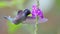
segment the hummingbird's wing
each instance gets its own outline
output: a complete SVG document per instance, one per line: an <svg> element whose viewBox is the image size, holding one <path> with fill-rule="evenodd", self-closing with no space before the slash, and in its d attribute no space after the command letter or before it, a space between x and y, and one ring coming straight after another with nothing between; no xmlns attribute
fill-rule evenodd
<svg viewBox="0 0 60 34"><path fill-rule="evenodd" d="M22 9L21 11L20 9L17 14L18 15L23 13Z"/></svg>
<svg viewBox="0 0 60 34"><path fill-rule="evenodd" d="M35 24L36 22L35 18L29 16L29 18L28 16L24 22L23 20L23 24Z"/></svg>
<svg viewBox="0 0 60 34"><path fill-rule="evenodd" d="M31 16L27 17L25 21L23 21L23 23L28 24L35 24L36 22L36 18L30 17ZM43 23L45 23L49 20L47 18L43 18L43 19L38 18L38 22L37 20L38 24Z"/></svg>

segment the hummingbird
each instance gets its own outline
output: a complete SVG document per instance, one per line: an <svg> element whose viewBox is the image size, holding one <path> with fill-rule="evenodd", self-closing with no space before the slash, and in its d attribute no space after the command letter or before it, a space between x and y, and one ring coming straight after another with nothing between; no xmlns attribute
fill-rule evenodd
<svg viewBox="0 0 60 34"><path fill-rule="evenodd" d="M19 10L18 12L16 16L17 17L12 18L9 16L10 17L5 16L4 18L10 21L15 24L18 24L23 22L21 21L25 21L27 18L29 14L31 14L30 10L28 9L23 10L25 11Z"/></svg>
<svg viewBox="0 0 60 34"><path fill-rule="evenodd" d="M44 17L42 11L39 9L34 9L37 7L32 7L32 11L28 10L30 9L26 9L23 11L24 10L19 10L16 16L17 17L12 18L9 16L10 17L5 16L4 18L10 21L14 24L16 24L16 25L20 23L27 24L35 24L36 22L36 17L35 15L38 15L38 21L37 22L40 23L44 23L48 21L48 19ZM27 16L31 14L32 14L32 16Z"/></svg>

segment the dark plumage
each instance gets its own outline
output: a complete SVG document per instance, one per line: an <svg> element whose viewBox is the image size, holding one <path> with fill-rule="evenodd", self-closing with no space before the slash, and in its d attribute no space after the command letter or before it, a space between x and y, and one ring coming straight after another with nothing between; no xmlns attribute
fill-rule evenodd
<svg viewBox="0 0 60 34"><path fill-rule="evenodd" d="M25 16L27 16L31 13L29 9L25 9L24 12Z"/></svg>
<svg viewBox="0 0 60 34"><path fill-rule="evenodd" d="M4 18L11 21L12 23L17 24L21 23L26 20L28 15L31 13L29 9L25 9L24 11L20 10L18 12L15 18L13 18L5 16Z"/></svg>

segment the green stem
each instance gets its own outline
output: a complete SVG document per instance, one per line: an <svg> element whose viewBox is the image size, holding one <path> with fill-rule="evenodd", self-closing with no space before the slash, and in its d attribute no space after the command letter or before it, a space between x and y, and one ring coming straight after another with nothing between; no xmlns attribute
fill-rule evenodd
<svg viewBox="0 0 60 34"><path fill-rule="evenodd" d="M38 28L38 16L36 14L36 19L35 30L35 34L37 34ZM35 0L37 1L37 9L39 9L39 0Z"/></svg>
<svg viewBox="0 0 60 34"><path fill-rule="evenodd" d="M37 8L39 8L40 4L39 5L39 0L36 0L37 4Z"/></svg>
<svg viewBox="0 0 60 34"><path fill-rule="evenodd" d="M36 19L35 30L35 34L37 34L38 28L38 17L36 15Z"/></svg>

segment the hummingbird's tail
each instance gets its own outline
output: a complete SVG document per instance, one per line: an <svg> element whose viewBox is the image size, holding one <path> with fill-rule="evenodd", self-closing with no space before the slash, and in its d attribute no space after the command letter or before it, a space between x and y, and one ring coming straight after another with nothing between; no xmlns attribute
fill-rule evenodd
<svg viewBox="0 0 60 34"><path fill-rule="evenodd" d="M12 22L13 20L13 18L12 18L9 16L10 17L4 16L4 18Z"/></svg>

